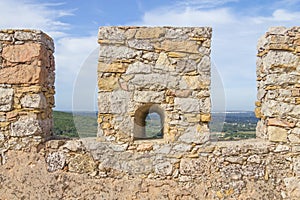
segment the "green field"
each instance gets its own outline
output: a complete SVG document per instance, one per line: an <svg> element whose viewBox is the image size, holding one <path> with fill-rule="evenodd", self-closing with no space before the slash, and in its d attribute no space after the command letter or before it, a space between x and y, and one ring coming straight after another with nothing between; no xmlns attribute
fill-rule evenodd
<svg viewBox="0 0 300 200"><path fill-rule="evenodd" d="M97 120L96 116L91 115L93 114L78 113L74 115L70 112L53 111L54 125L54 134L59 136L70 137L95 137L97 133Z"/></svg>

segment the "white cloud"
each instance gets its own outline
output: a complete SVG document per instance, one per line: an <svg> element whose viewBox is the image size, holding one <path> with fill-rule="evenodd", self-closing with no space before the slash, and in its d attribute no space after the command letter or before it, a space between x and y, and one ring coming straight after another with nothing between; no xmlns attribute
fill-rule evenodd
<svg viewBox="0 0 300 200"><path fill-rule="evenodd" d="M64 36L63 31L69 28L70 25L59 20L62 16L72 15L71 11L60 10L55 7L60 4L38 4L31 1L7 0L0 0L0 14L1 18L0 23L0 28L3 29L14 28L21 29L19 28L32 29L40 29L46 32L53 37Z"/></svg>
<svg viewBox="0 0 300 200"><path fill-rule="evenodd" d="M171 10L165 9L161 10L157 10L150 12L144 14L142 23L146 25L162 25L185 26L200 26L198 25L204 26L219 25L231 23L235 23L235 21L228 8L223 8L211 10L198 10L194 8L188 7L183 8L185 9L177 9Z"/></svg>
<svg viewBox="0 0 300 200"><path fill-rule="evenodd" d="M254 22L258 24L269 23L275 22L276 23L280 22L284 23L288 23L294 21L299 21L300 19L300 12L294 12L282 9L278 9L274 11L271 16L265 17L256 17L252 19Z"/></svg>
<svg viewBox="0 0 300 200"><path fill-rule="evenodd" d="M186 0L182 1L178 1L177 5L180 6L192 6L199 9L200 8L212 8L220 6L230 2L237 2L240 0Z"/></svg>

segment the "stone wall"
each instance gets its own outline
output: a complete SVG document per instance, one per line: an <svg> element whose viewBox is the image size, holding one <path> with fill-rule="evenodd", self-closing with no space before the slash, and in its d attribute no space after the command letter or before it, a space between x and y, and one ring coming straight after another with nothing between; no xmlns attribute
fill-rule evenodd
<svg viewBox="0 0 300 200"><path fill-rule="evenodd" d="M44 138L52 134L52 109L54 105L54 59L53 55L54 49L54 45L52 39L41 31L31 30L0 30L0 149L20 149L28 146L29 143L38 144Z"/></svg>
<svg viewBox="0 0 300 200"><path fill-rule="evenodd" d="M258 90L256 106L256 115L260 120L257 126L257 136L260 138L264 138L276 142L288 143L292 145L300 147L300 92L300 28L298 27L289 28L281 27L273 27L259 40L258 44L257 73L257 84Z"/></svg>
<svg viewBox="0 0 300 200"><path fill-rule="evenodd" d="M112 141L132 143L135 138L143 138L145 126L144 122L147 112L156 112L161 115L163 128L163 141L168 142L193 143L197 144L206 142L209 138L208 122L210 121L210 54L211 28L145 27L101 27L99 33L100 53L98 71L98 85L99 89L98 100L99 114L98 118L99 126L98 136L105 141Z"/></svg>

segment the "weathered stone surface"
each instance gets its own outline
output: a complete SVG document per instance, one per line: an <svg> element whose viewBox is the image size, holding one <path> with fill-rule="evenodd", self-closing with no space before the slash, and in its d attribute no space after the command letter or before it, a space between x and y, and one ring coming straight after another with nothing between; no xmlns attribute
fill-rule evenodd
<svg viewBox="0 0 300 200"><path fill-rule="evenodd" d="M130 84L135 86L136 89L144 89L142 88L149 90L162 90L168 88L176 88L176 87L178 84L178 79L177 77L166 74L153 73L151 74L138 74L134 76L134 78L129 81Z"/></svg>
<svg viewBox="0 0 300 200"><path fill-rule="evenodd" d="M131 97L130 98L130 93L126 91L118 90L117 91L113 91L111 94L110 103L111 101L111 113L118 113L116 114L125 113L127 111L128 105L129 102Z"/></svg>
<svg viewBox="0 0 300 200"><path fill-rule="evenodd" d="M164 50L165 51L180 52L195 53L199 53L198 49L199 47L199 46L196 42L192 41L178 41L166 40L161 43L157 44L156 44L155 48Z"/></svg>
<svg viewBox="0 0 300 200"><path fill-rule="evenodd" d="M98 109L99 113L109 113L111 108L111 93L107 92L102 92L98 94Z"/></svg>
<svg viewBox="0 0 300 200"><path fill-rule="evenodd" d="M49 172L52 172L63 169L63 166L64 168L66 162L66 158L64 154L65 153L59 152L52 152L51 154L50 152L46 158L47 168Z"/></svg>
<svg viewBox="0 0 300 200"><path fill-rule="evenodd" d="M42 68L29 65L17 65L19 66L5 68L1 68L0 71L0 84L32 84L39 83L41 84L45 82L46 77L45 72Z"/></svg>
<svg viewBox="0 0 300 200"><path fill-rule="evenodd" d="M159 92L151 91L135 91L134 94L134 101L144 103L158 103L162 102L165 98L165 96L164 91Z"/></svg>
<svg viewBox="0 0 300 200"><path fill-rule="evenodd" d="M128 46L135 49L142 50L146 50L151 51L149 50L154 50L154 48L152 44L151 44L149 40L129 40L128 42Z"/></svg>
<svg viewBox="0 0 300 200"><path fill-rule="evenodd" d="M12 109L13 101L13 92L14 92L12 88L0 88L0 111L10 111Z"/></svg>
<svg viewBox="0 0 300 200"><path fill-rule="evenodd" d="M102 46L100 49L100 54L99 52L100 57L110 58L119 59L129 59L134 58L137 54L137 52L130 48L122 46L118 47L117 45L116 47L110 46Z"/></svg>
<svg viewBox="0 0 300 200"><path fill-rule="evenodd" d="M104 77L98 78L98 86L99 90L106 91L111 91L115 90L119 88L118 78L119 80L119 78L115 76L110 76L108 77Z"/></svg>
<svg viewBox="0 0 300 200"><path fill-rule="evenodd" d="M299 178L295 177L289 177L284 179L284 183L287 189L288 194L291 199L296 199L300 198L300 182Z"/></svg>
<svg viewBox="0 0 300 200"><path fill-rule="evenodd" d="M185 175L191 176L196 176L203 175L205 173L206 165L207 164L206 159L202 158L197 158L199 159L181 159L180 166L180 174Z"/></svg>
<svg viewBox="0 0 300 200"><path fill-rule="evenodd" d="M4 47L2 53L2 58L6 60L13 63L23 63L30 62L39 57L42 49L42 45L37 43L26 43L22 45L12 45Z"/></svg>
<svg viewBox="0 0 300 200"><path fill-rule="evenodd" d="M281 67L279 68L286 67L284 68L291 67L295 67L298 65L299 61L299 57L296 55L290 52L270 51L263 60L263 63L264 67L273 69L275 67Z"/></svg>
<svg viewBox="0 0 300 200"><path fill-rule="evenodd" d="M112 72L121 73L126 71L127 65L126 65L123 63L109 63L99 62L98 65L98 71L101 72Z"/></svg>
<svg viewBox="0 0 300 200"><path fill-rule="evenodd" d="M198 125L194 125L196 126L188 127L185 131L178 139L180 141L187 143L192 143L201 144L207 142L209 139L209 133L207 129L207 131L199 130L199 126Z"/></svg>
<svg viewBox="0 0 300 200"><path fill-rule="evenodd" d="M300 144L300 137L294 134L289 134L288 137L289 142L291 142L293 144Z"/></svg>
<svg viewBox="0 0 300 200"><path fill-rule="evenodd" d="M145 64L141 62L136 62L134 63L129 65L127 71L126 69L126 74L147 74L151 72L151 67L152 69L151 65Z"/></svg>
<svg viewBox="0 0 300 200"><path fill-rule="evenodd" d="M16 137L23 137L33 135L41 135L43 134L41 125L40 125L38 120L33 118L29 116L20 116L18 120L15 122L11 124L11 136Z"/></svg>
<svg viewBox="0 0 300 200"><path fill-rule="evenodd" d="M261 162L261 160L259 156L257 155L252 155L248 157L247 162L252 163L260 164Z"/></svg>
<svg viewBox="0 0 300 200"><path fill-rule="evenodd" d="M169 162L162 162L164 163L159 163L156 165L155 166L155 173L162 176L168 176L172 175L173 167L173 165Z"/></svg>
<svg viewBox="0 0 300 200"><path fill-rule="evenodd" d="M203 114L200 116L200 120L203 122L210 122L211 120L211 114Z"/></svg>
<svg viewBox="0 0 300 200"><path fill-rule="evenodd" d="M161 28L157 27L153 28L149 28L145 27L146 28L139 28L136 33L135 37L138 39L144 39L157 38L162 36L165 32L165 30Z"/></svg>
<svg viewBox="0 0 300 200"><path fill-rule="evenodd" d="M204 72L209 72L211 67L210 57L208 56L204 56L201 60L199 64L197 65L197 69L199 73Z"/></svg>
<svg viewBox="0 0 300 200"><path fill-rule="evenodd" d="M289 146L285 145L280 145L282 144L278 145L274 151L275 152L285 152L289 151L290 147L289 149Z"/></svg>
<svg viewBox="0 0 300 200"><path fill-rule="evenodd" d="M37 94L28 94L24 96L21 100L21 103L22 107L27 108L46 108L47 106L46 97L41 93Z"/></svg>
<svg viewBox="0 0 300 200"><path fill-rule="evenodd" d="M175 106L178 106L181 111L186 112L195 113L199 113L200 111L200 104L198 100L197 99L189 98L175 98L174 102Z"/></svg>
<svg viewBox="0 0 300 200"><path fill-rule="evenodd" d="M160 53L155 65L155 69L159 69L167 71L172 70L174 70L174 66L173 68L172 65L168 56L165 52L162 52Z"/></svg>
<svg viewBox="0 0 300 200"><path fill-rule="evenodd" d="M279 142L287 142L287 130L286 130L283 128L273 126L269 126L268 129L269 139L270 141Z"/></svg>
<svg viewBox="0 0 300 200"><path fill-rule="evenodd" d="M102 141L126 142L131 150L137 151L137 147L130 144L135 138L151 137L146 132L144 127L146 123L145 116L151 112L152 104L158 107L154 110L163 118L163 134L162 141L186 143L205 143L208 138L208 130L207 125L210 120L210 57L209 59L211 28L183 27L104 27L99 29L99 40L100 48L98 78L99 95L98 100L99 114L98 119L99 127L98 134ZM104 121L102 114L107 114L111 116L110 121ZM175 39L173 33L179 33L180 37ZM195 129L195 135L188 127ZM161 133L157 133L157 138L161 138ZM174 113L178 113L176 119L174 117Z"/></svg>
<svg viewBox="0 0 300 200"><path fill-rule="evenodd" d="M288 127L293 127L295 124L287 122L288 121L278 119L276 118L269 118L268 120L268 124L269 126L273 126Z"/></svg>
<svg viewBox="0 0 300 200"><path fill-rule="evenodd" d="M82 150L82 143L80 141L74 140L68 140L70 141L66 141L64 145L61 146L62 149L66 149L70 151L76 152L77 151Z"/></svg>
<svg viewBox="0 0 300 200"><path fill-rule="evenodd" d="M70 172L85 173L92 172L96 169L96 165L93 159L90 155L86 154L76 154L71 158L69 159L68 164L68 169Z"/></svg>
<svg viewBox="0 0 300 200"><path fill-rule="evenodd" d="M146 143L138 145L137 150L138 151L149 151L153 149L153 144L149 143Z"/></svg>

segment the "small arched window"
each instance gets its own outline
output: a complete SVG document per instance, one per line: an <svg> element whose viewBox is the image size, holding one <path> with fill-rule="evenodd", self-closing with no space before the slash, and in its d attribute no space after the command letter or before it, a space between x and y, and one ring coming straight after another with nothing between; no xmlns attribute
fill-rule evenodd
<svg viewBox="0 0 300 200"><path fill-rule="evenodd" d="M136 110L134 118L134 139L156 139L163 138L164 122L164 113L162 109L157 105L153 104L148 104L143 106Z"/></svg>

